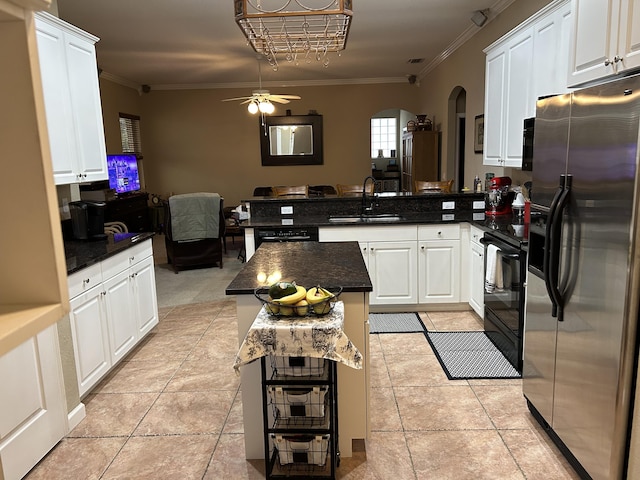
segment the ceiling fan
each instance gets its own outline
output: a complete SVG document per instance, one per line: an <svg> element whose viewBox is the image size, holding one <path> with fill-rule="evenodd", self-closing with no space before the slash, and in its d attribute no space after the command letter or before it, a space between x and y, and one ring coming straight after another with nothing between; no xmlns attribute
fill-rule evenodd
<svg viewBox="0 0 640 480"><path fill-rule="evenodd" d="M271 94L268 90L262 89L260 63L258 59L259 84L259 88L253 91L251 96L231 98L222 100L222 102L243 100L240 104L248 104L248 111L253 114L260 112L262 114L270 114L274 112L275 108L272 102L286 104L290 102L290 100L298 100L302 98L298 95L280 94Z"/></svg>

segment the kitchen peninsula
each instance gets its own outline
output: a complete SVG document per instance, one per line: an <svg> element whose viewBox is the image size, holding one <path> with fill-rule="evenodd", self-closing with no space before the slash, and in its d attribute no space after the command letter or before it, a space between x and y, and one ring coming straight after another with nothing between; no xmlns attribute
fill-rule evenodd
<svg viewBox="0 0 640 480"><path fill-rule="evenodd" d="M369 294L372 290L372 285L357 242L288 242L266 244L256 252L226 289L226 294L236 296L239 343L241 343L262 306L254 294L255 289L264 286L269 275L278 274L282 280L293 281L300 285L308 287L317 285L341 286L343 290L339 298L344 304L344 332L363 356L363 369L355 370L339 363L338 372L339 449L342 457L352 457L353 441L364 440L369 433ZM259 362L253 362L240 368L241 378L246 459L262 459L264 454L262 429L261 380Z"/></svg>

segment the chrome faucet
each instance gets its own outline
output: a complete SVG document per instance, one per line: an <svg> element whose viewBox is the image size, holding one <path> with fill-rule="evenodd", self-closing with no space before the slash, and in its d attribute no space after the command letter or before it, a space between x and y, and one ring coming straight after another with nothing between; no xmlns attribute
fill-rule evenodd
<svg viewBox="0 0 640 480"><path fill-rule="evenodd" d="M367 176L364 180L363 184L362 193L362 208L361 215L373 214L374 206L374 201L367 193L366 187L369 180L373 181L375 191L375 178L372 176Z"/></svg>

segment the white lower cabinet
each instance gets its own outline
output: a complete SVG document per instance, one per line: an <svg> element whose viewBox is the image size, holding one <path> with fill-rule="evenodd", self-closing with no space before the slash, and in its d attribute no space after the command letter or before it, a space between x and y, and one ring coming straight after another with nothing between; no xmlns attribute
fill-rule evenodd
<svg viewBox="0 0 640 480"><path fill-rule="evenodd" d="M79 390L80 395L84 395L95 383L107 373L111 366L111 362L109 342L109 331L107 323L106 309L104 303L104 291L102 285L98 285L88 291L70 300L70 310L69 314L72 332L76 370Z"/></svg>
<svg viewBox="0 0 640 480"><path fill-rule="evenodd" d="M373 291L370 297L370 304L374 305L379 304L383 305L396 304L412 304L417 303L417 269L415 260L416 256L416 241L404 241L402 242L369 242L360 244L367 267L373 286Z"/></svg>
<svg viewBox="0 0 640 480"><path fill-rule="evenodd" d="M70 296L72 296L70 317L79 391L82 398L110 369L127 355L139 340L143 338L158 322L157 301L151 244L151 239L101 262L99 270L100 276L96 276L95 265L92 277L88 268L69 276ZM73 297L86 284L95 286Z"/></svg>
<svg viewBox="0 0 640 480"><path fill-rule="evenodd" d="M4 355L0 357L0 478L7 480L17 480L23 478L51 449L66 434L67 422L62 371L56 325L52 325Z"/></svg>
<svg viewBox="0 0 640 480"><path fill-rule="evenodd" d="M417 303L417 272L416 261L417 237L415 225L399 226L333 227L320 228L319 233L320 241L359 241L364 260L373 285L373 291L370 296L370 305L411 304Z"/></svg>
<svg viewBox="0 0 640 480"><path fill-rule="evenodd" d="M482 230L475 227L471 227L470 252L471 250L471 264L469 280L470 282L470 294L469 303L473 310L482 318L484 318L484 247L479 241L484 235Z"/></svg>
<svg viewBox="0 0 640 480"><path fill-rule="evenodd" d="M456 224L418 227L418 279L419 303L458 303L460 299L460 226Z"/></svg>

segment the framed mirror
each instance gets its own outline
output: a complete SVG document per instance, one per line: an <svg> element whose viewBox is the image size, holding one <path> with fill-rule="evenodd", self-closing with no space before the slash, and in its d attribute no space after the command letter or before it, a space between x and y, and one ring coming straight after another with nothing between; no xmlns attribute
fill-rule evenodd
<svg viewBox="0 0 640 480"><path fill-rule="evenodd" d="M322 115L289 115L287 116L265 116L264 123L260 128L262 165L267 166L300 165L318 165L323 164L323 156Z"/></svg>

